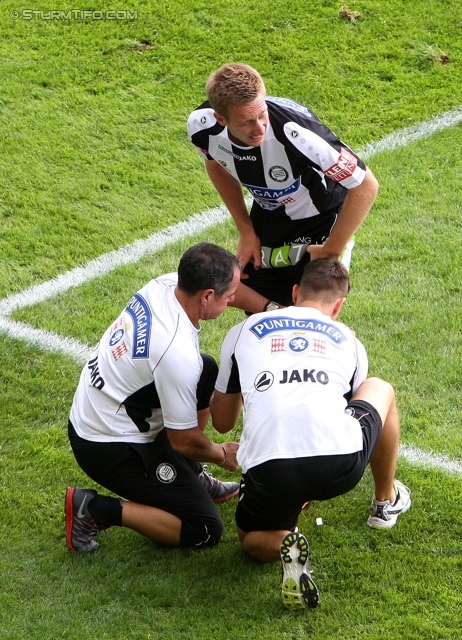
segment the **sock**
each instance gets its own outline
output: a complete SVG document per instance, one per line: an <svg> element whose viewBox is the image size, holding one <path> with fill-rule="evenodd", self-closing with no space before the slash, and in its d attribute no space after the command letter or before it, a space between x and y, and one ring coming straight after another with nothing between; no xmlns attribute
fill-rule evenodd
<svg viewBox="0 0 462 640"><path fill-rule="evenodd" d="M123 501L120 499L108 496L104 496L97 494L88 504L88 510L90 514L94 519L98 525L106 527L115 526L122 526L122 509Z"/></svg>

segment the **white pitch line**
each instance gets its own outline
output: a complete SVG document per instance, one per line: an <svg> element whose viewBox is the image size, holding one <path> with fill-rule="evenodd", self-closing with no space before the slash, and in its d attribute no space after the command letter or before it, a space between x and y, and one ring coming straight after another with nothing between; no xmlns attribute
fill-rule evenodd
<svg viewBox="0 0 462 640"><path fill-rule="evenodd" d="M446 456L442 456L438 455L433 452L428 452L403 444L399 445L399 455L404 458L413 465L418 465L427 468L439 469L453 475L462 476L462 463L452 460Z"/></svg>
<svg viewBox="0 0 462 640"><path fill-rule="evenodd" d="M75 268L48 281L31 287L17 294L8 297L0 301L0 315L6 316L11 315L13 310L41 302L82 284L97 277L107 275L118 267L137 262L144 256L153 255L158 251L169 245L183 238L199 233L228 219L227 209L223 205L202 213L193 215L188 219L151 235L145 239L138 240L133 243L102 255L82 266Z"/></svg>
<svg viewBox="0 0 462 640"><path fill-rule="evenodd" d="M0 315L10 315L14 310L43 301L94 278L108 274L118 267L139 261L143 256L155 254L159 250L183 238L206 230L212 226L225 222L228 218L227 209L222 205L208 211L194 215L187 220L167 228L148 237L103 255L85 264L42 284L31 287L15 295L10 296L0 301ZM435 132L453 126L462 120L462 106L416 125L403 129L388 136L379 141L365 146L357 152L362 158L367 159L378 153L404 146L420 138L429 136Z"/></svg>
<svg viewBox="0 0 462 640"><path fill-rule="evenodd" d="M377 142L370 143L361 149L358 153L363 160L366 160L378 153L385 151L391 151L404 146L423 137L427 137L438 131L449 128L462 121L462 107L458 107L433 118L400 130L383 138Z"/></svg>
<svg viewBox="0 0 462 640"><path fill-rule="evenodd" d="M47 352L56 352L71 357L78 362L83 364L87 361L92 350L88 345L81 343L73 338L63 337L50 331L36 329L26 324L13 321L4 316L1 319L1 331L5 333L13 339L20 339Z"/></svg>
<svg viewBox="0 0 462 640"><path fill-rule="evenodd" d="M17 294L8 297L0 301L0 315L10 315L16 309L38 303L94 278L108 274L118 267L139 261L144 256L151 255L182 238L204 231L217 224L225 222L229 217L227 209L222 205L207 211L192 216L187 220L167 228L148 237L103 255L85 264L42 284L33 286ZM435 132L453 126L462 120L462 106L423 122L398 131L377 142L367 145L357 152L365 160L380 152L392 150L424 137L430 136ZM247 203L249 206L252 198L247 198Z"/></svg>

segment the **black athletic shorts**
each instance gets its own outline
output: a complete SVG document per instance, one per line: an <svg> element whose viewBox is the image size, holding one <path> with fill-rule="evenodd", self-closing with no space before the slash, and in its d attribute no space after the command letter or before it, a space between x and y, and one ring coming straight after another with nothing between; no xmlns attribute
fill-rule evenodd
<svg viewBox="0 0 462 640"><path fill-rule="evenodd" d="M77 462L84 472L95 482L124 499L157 508L177 516L182 522L181 540L183 546L193 546L196 540L203 540L202 534L205 524L208 532L217 543L223 532L223 521L215 504L198 479L187 459L171 448L165 428L151 444L138 444L115 442L93 442L80 438L76 433L72 425L69 421L69 438Z"/></svg>
<svg viewBox="0 0 462 640"><path fill-rule="evenodd" d="M375 408L367 402L360 400L354 400L346 406L361 425L363 440L363 450L351 454L271 460L251 468L242 477L236 516L237 526L244 531L291 530L295 527L302 507L306 502L314 500L327 500L350 491L359 482L373 454L382 430L382 422L379 414Z"/></svg>
<svg viewBox="0 0 462 640"><path fill-rule="evenodd" d="M280 248L292 245L315 244L322 244L330 234L338 216L338 208L311 218L299 220L292 220L282 211L265 211L254 202L250 214L255 231L261 242L262 247ZM243 283L255 290L265 297L286 306L293 304L292 297L292 286L299 283L304 266L309 260L309 255L305 250L301 259L292 266L288 266L254 269L252 262L245 266L244 272L250 277L243 280Z"/></svg>
<svg viewBox="0 0 462 640"><path fill-rule="evenodd" d="M181 541L182 546L194 546L197 540L203 540L204 524L212 538L218 542L223 532L223 520L214 502L197 478L197 474L202 468L200 464L190 461L172 448L165 429L162 430L153 442L144 444L120 442L93 442L79 437L70 421L69 423L69 438L77 463L90 478L113 493L127 500L159 508L180 518L182 522ZM198 409L208 406L217 373L216 364L213 357L203 355L204 367L197 393Z"/></svg>

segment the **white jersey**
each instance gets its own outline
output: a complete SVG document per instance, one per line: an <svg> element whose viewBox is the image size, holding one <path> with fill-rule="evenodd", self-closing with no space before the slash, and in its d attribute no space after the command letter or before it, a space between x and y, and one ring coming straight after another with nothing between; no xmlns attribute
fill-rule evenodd
<svg viewBox="0 0 462 640"><path fill-rule="evenodd" d="M348 454L363 449L362 436L359 422L345 412L347 401L367 377L368 363L365 348L346 325L333 321L314 307L292 307L254 315L229 331L222 346L220 370L215 388L222 393L242 393L244 424L238 455L238 461L244 473L250 468L269 460L328 455Z"/></svg>
<svg viewBox="0 0 462 640"><path fill-rule="evenodd" d="M196 391L203 365L198 342L199 329L194 327L174 293L178 275L174 273L152 280L133 296L118 318L106 331L82 372L71 410L70 419L78 435L87 440L102 442L112 441L142 443L153 441L163 426L173 429L189 429L197 426L197 404Z"/></svg>

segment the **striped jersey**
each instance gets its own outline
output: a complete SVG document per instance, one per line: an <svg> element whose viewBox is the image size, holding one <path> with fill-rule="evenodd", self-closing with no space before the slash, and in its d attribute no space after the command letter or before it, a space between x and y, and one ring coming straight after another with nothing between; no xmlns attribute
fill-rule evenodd
<svg viewBox="0 0 462 640"><path fill-rule="evenodd" d="M345 198L348 189L356 187L363 182L366 172L366 167L359 157L307 108L298 102L282 98L266 97L269 121L264 141L259 147L241 147L229 140L227 127L219 124L214 115L214 110L208 101L192 112L188 120L188 135L204 159L216 161L246 187L258 205L269 212L280 209L292 220L309 218L339 207Z"/></svg>

